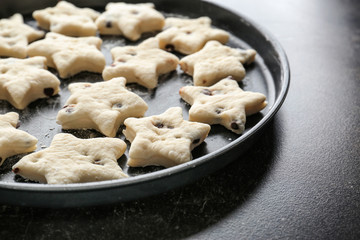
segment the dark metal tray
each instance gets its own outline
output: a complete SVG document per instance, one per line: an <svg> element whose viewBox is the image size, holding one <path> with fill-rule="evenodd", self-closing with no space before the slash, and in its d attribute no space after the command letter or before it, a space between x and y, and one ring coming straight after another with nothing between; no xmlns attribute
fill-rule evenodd
<svg viewBox="0 0 360 240"><path fill-rule="evenodd" d="M290 77L289 66L285 53L277 41L268 33L260 27L238 14L208 2L190 0L174 1L154 0L156 8L167 16L180 16L193 18L203 16L209 16L212 20L214 26L228 31L232 34L228 45L233 47L248 48L254 48L258 53L255 63L246 68L247 76L240 85L244 90L261 92L267 96L268 106L258 114L248 117L245 132L240 136L232 133L221 126L213 125L210 133L206 141L192 152L194 159L190 162L166 169L158 167L130 168L126 165L128 151L119 160L119 165L132 177L125 179L88 183L61 185L50 185L28 182L20 177L16 177L11 171L11 167L21 156L10 157L0 168L0 203L31 206L54 207L67 207L97 205L132 200L166 191L191 182L197 179L223 167L235 159L240 159L242 154L253 142L260 135L262 130L280 108L285 98L289 85ZM0 101L0 114L16 110L20 115L21 124L20 129L25 130L39 139L37 151L49 146L54 135L62 131L60 126L54 122L58 111L64 104L69 95L67 87L72 82L93 82L102 81L101 75L84 72L68 79L62 79L60 94L50 99L36 101L22 111L17 110L5 101ZM178 70L160 77L158 88L150 91L135 84L127 85L130 89L139 95L148 103L149 107L146 116L163 113L169 107L178 106L182 107L185 119L187 119L189 106L180 98L178 91L183 85L192 85L192 78ZM55 5L57 1L36 1L4 0L0 12L0 18L7 17L17 12L24 14L27 23L36 27L36 22L30 17L33 10ZM112 63L110 51L113 46L136 44L156 34L147 34L137 42L130 42L119 36L100 36L103 40L102 51L106 57L107 65ZM70 1L80 7L91 7L102 12L107 1L93 1ZM67 131L80 138L98 137L103 136L95 131L87 130ZM117 137L124 139L120 128ZM55 70L50 70L57 74Z"/></svg>

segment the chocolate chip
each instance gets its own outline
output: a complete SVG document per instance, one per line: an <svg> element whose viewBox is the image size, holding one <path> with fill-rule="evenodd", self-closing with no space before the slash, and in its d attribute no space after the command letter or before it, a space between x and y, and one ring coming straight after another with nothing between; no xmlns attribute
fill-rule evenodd
<svg viewBox="0 0 360 240"><path fill-rule="evenodd" d="M158 128L163 128L165 126L161 123L156 123L154 126Z"/></svg>
<svg viewBox="0 0 360 240"><path fill-rule="evenodd" d="M106 25L105 23L106 28L112 28L112 22L110 21L106 21Z"/></svg>
<svg viewBox="0 0 360 240"><path fill-rule="evenodd" d="M63 109L66 108L65 112L70 113L74 112L75 111L74 106L75 105L65 105L63 108Z"/></svg>
<svg viewBox="0 0 360 240"><path fill-rule="evenodd" d="M212 96L212 92L211 91L207 89L204 89L200 92L205 95Z"/></svg>
<svg viewBox="0 0 360 240"><path fill-rule="evenodd" d="M94 160L93 164L99 165L103 165L103 163L101 163L101 159L98 159Z"/></svg>
<svg viewBox="0 0 360 240"><path fill-rule="evenodd" d="M239 129L239 126L236 121L233 121L231 124L231 128L235 130Z"/></svg>
<svg viewBox="0 0 360 240"><path fill-rule="evenodd" d="M188 35L192 33L191 31L186 31L186 35L187 33Z"/></svg>
<svg viewBox="0 0 360 240"><path fill-rule="evenodd" d="M200 139L195 139L195 141L194 139L192 143L194 144L198 144L200 141Z"/></svg>
<svg viewBox="0 0 360 240"><path fill-rule="evenodd" d="M218 115L219 114L222 112L223 108L216 108L215 111Z"/></svg>
<svg viewBox="0 0 360 240"><path fill-rule="evenodd" d="M131 10L131 13L135 15L139 14L139 12L135 10Z"/></svg>
<svg viewBox="0 0 360 240"><path fill-rule="evenodd" d="M117 103L113 105L113 108L121 108L123 105L121 103Z"/></svg>
<svg viewBox="0 0 360 240"><path fill-rule="evenodd" d="M54 89L52 88L45 88L43 91L45 95L50 97L53 96L54 92Z"/></svg>
<svg viewBox="0 0 360 240"><path fill-rule="evenodd" d="M74 108L70 107L71 108L67 108L65 112L70 113L74 112L75 111Z"/></svg>
<svg viewBox="0 0 360 240"><path fill-rule="evenodd" d="M19 128L21 124L22 123L18 122L17 121L16 128ZM1 161L1 160L0 159L0 161Z"/></svg>
<svg viewBox="0 0 360 240"><path fill-rule="evenodd" d="M165 45L165 50L169 52L173 52L175 49L174 45L170 44L166 44L168 45Z"/></svg>
<svg viewBox="0 0 360 240"><path fill-rule="evenodd" d="M12 170L16 175L20 170L19 168L18 168L16 168Z"/></svg>

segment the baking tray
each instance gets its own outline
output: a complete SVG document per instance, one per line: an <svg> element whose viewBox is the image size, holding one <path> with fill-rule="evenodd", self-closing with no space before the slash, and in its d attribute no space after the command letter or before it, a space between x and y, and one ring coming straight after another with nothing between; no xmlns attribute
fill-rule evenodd
<svg viewBox="0 0 360 240"><path fill-rule="evenodd" d="M128 150L118 161L119 165L132 177L125 179L89 183L58 185L51 185L35 183L14 175L11 171L11 166L20 159L22 155L8 158L0 169L0 203L27 206L54 207L69 207L99 205L132 200L167 191L192 182L221 168L236 159L240 160L242 155L255 140L280 108L286 96L289 87L290 77L290 70L285 52L275 38L261 27L237 13L208 2L190 0L172 1L157 0L153 2L158 10L166 16L174 16L194 18L202 16L208 16L212 19L214 27L229 31L231 35L228 45L233 47L252 48L258 52L255 62L246 68L247 74L243 82L239 84L244 90L260 92L267 96L268 106L258 114L248 117L245 132L241 135L237 135L218 125L213 125L209 136L204 143L193 150L193 161L166 169L159 167L129 168L126 164L128 157ZM37 152L49 146L54 135L63 131L60 126L55 123L57 112L61 109L69 95L67 87L72 82L93 82L102 81L101 75L97 74L84 72L67 79L62 79L60 94L50 99L38 100L22 111L17 110L5 101L0 101L0 114L12 111L20 113L20 129L25 130L39 139ZM154 90L148 90L135 84L131 84L127 87L139 95L148 103L149 107L146 116L163 113L168 107L179 106L183 109L184 118L188 120L188 111L190 106L180 99L178 90L183 86L192 84L192 78L184 73L179 69L160 77L158 87ZM57 1L35 1L3 0L0 12L0 18L8 17L18 12L23 14L27 24L36 27L36 22L31 18L31 14L34 10L56 5ZM100 36L103 40L102 51L106 58L107 65L112 64L110 49L115 46L137 44L147 38L156 35L150 32L137 42L130 42L119 36ZM71 1L78 7L90 7L102 12L108 1L95 0L84 1ZM101 134L91 130L72 130L66 131L82 138L101 137ZM126 140L119 129L117 137ZM127 1L135 4L141 1ZM56 75L56 70L50 69Z"/></svg>

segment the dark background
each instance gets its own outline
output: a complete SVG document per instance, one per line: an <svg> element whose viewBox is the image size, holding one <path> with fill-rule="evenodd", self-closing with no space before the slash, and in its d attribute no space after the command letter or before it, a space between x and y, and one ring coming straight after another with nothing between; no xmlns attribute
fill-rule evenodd
<svg viewBox="0 0 360 240"><path fill-rule="evenodd" d="M246 16L272 33L280 42L288 55L291 71L290 89L285 103L266 130L249 151L227 167L190 185L166 193L140 200L108 206L73 209L54 210L0 205L0 239L185 239L360 239L360 99L359 95L360 67L360 0L280 0L274 1L260 0L220 1L216 2Z"/></svg>

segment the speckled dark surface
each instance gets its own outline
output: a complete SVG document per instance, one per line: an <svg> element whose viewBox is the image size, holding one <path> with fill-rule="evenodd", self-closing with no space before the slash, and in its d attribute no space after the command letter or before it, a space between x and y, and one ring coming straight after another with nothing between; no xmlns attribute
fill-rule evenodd
<svg viewBox="0 0 360 240"><path fill-rule="evenodd" d="M145 199L109 206L56 210L0 206L0 239L212 239L360 239L360 98L358 93L360 85L360 2L355 0L317 0L269 1L261 0L217 1L221 4L242 13L272 32L281 43L289 57L292 81L287 99L276 117L253 147L236 161L215 173L185 187Z"/></svg>

